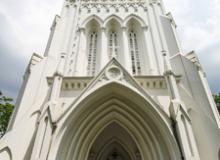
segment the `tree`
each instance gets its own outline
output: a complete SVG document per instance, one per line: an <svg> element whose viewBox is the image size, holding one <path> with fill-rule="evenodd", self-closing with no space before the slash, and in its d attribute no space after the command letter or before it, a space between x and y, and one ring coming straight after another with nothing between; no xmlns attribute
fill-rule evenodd
<svg viewBox="0 0 220 160"><path fill-rule="evenodd" d="M220 93L216 95L214 95L214 99L218 109L218 110L220 114Z"/></svg>
<svg viewBox="0 0 220 160"><path fill-rule="evenodd" d="M0 92L0 138L4 135L7 129L8 124L14 108L14 105L12 103L13 99L9 98L5 96L4 97L1 91Z"/></svg>

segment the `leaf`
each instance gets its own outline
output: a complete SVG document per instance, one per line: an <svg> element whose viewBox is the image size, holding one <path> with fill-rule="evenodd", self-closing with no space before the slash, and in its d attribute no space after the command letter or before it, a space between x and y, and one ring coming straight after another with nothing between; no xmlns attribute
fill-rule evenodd
<svg viewBox="0 0 220 160"><path fill-rule="evenodd" d="M9 98L5 96L4 97L1 91L0 92L0 138L4 135L7 129L8 124L10 120L10 118L13 112L14 108L14 104L12 104L13 99Z"/></svg>

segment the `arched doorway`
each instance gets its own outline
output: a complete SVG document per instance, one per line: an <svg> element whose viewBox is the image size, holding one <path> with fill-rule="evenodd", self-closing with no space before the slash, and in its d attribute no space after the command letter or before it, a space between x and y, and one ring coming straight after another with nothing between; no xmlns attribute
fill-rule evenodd
<svg viewBox="0 0 220 160"><path fill-rule="evenodd" d="M140 153L138 148L136 144L132 138L127 131L116 122L113 122L107 126L96 139L91 148L89 154L88 160L132 160L136 159L140 157Z"/></svg>
<svg viewBox="0 0 220 160"><path fill-rule="evenodd" d="M159 108L147 95L142 96L141 94L124 85L114 82L112 82L97 89L87 96L84 96L81 102L77 104L76 108L68 114L65 120L63 120L63 125L59 128L60 132L55 144L53 145L52 153L57 153L53 159L60 160L58 159L69 160L75 159L82 160L115 160L123 159L130 160L141 160L139 159L148 160L177 160L181 159L179 149L174 137L171 126L169 126L169 122ZM53 149L56 149L55 145L57 146L57 151Z"/></svg>

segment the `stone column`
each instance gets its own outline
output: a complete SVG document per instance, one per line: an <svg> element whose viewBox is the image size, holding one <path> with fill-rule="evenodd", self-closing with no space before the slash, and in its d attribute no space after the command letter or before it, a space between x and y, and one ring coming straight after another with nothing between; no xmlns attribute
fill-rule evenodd
<svg viewBox="0 0 220 160"><path fill-rule="evenodd" d="M100 66L99 71L103 69L108 62L109 61L108 54L108 48L107 44L108 46L107 40L108 42L107 37L106 28L102 27L104 28L101 28L101 46L100 61Z"/></svg>
<svg viewBox="0 0 220 160"><path fill-rule="evenodd" d="M66 7L66 12L63 16L64 21L65 21L64 23L65 25L63 29L63 39L61 48L61 52L68 53L69 47L69 46L70 43L72 38L71 34L72 36L73 25L75 22L75 16L74 16L76 11L76 7L74 5L66 4L65 9Z"/></svg>
<svg viewBox="0 0 220 160"><path fill-rule="evenodd" d="M88 58L87 60L87 55L86 51L87 43L86 37L85 28L80 28L79 31L80 40L79 41L79 46L77 54L76 68L75 72L75 76L86 76L87 72L86 73Z"/></svg>
<svg viewBox="0 0 220 160"><path fill-rule="evenodd" d="M129 42L128 44L129 39L128 41L127 27L122 27L122 31L123 45L123 52L124 62L124 66L129 73L132 74L132 71L131 58L129 50Z"/></svg>
<svg viewBox="0 0 220 160"><path fill-rule="evenodd" d="M157 75L158 73L156 62L156 59L154 51L152 42L150 32L148 27L146 26L147 27L143 27L143 30L145 42L146 47L149 60L149 68L150 66L148 73L151 75ZM144 54L146 54L145 52Z"/></svg>
<svg viewBox="0 0 220 160"><path fill-rule="evenodd" d="M155 56L156 56L156 62L159 74L163 74L162 66L163 67L162 65L161 65L163 61L162 60L161 51L163 50L162 47L163 49L161 42L160 34L158 28L157 22L155 18L155 14L152 1L149 5L148 9L147 16L149 23L149 28L150 36L152 40L153 47Z"/></svg>
<svg viewBox="0 0 220 160"><path fill-rule="evenodd" d="M168 48L166 40L164 33L163 27L162 26L160 17L162 13L161 10L161 5L157 0L156 2L152 2L151 4L152 8L152 10L154 17L156 25L158 32L159 37L161 45L161 50L159 51L164 51L164 50L168 51ZM163 59L163 55L159 54L161 55L157 55L159 56L159 59L161 59L161 63L159 64L162 64ZM165 70L165 69L161 67L162 71L162 74ZM169 53L168 55L170 55Z"/></svg>

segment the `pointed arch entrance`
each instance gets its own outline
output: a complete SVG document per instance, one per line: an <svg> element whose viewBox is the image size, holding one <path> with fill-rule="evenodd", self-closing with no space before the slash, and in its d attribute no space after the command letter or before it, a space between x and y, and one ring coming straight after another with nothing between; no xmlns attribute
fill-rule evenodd
<svg viewBox="0 0 220 160"><path fill-rule="evenodd" d="M139 150L136 144L133 140L133 139L129 134L117 121L113 121L105 128L103 130L94 142L90 150L88 160L130 160L137 159L137 158L140 154Z"/></svg>
<svg viewBox="0 0 220 160"><path fill-rule="evenodd" d="M77 104L75 109L68 114L59 129L60 131L58 139L56 142L60 140L57 150L52 153L58 153L54 159L73 160L114 160L114 156L123 159L123 157L129 160L176 160L180 159L180 153L169 123L168 118L163 115L158 106L152 102L151 98L142 95L138 92L127 86L125 86L116 82L112 82L92 91L92 93L84 97L81 102Z"/></svg>

